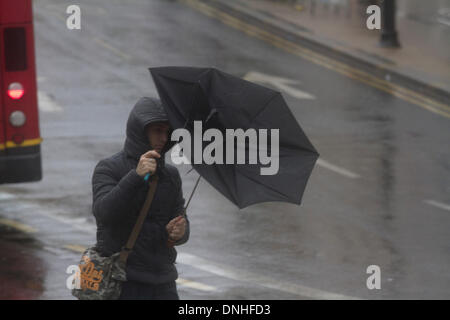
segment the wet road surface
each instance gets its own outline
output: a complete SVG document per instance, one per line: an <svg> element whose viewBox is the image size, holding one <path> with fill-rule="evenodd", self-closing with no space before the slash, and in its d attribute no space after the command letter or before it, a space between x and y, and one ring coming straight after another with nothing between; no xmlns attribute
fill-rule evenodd
<svg viewBox="0 0 450 320"><path fill-rule="evenodd" d="M22 232L39 242L38 246L2 237L0 243L7 253L8 264L2 264L2 294L4 298L72 299L65 285L67 267L78 262L80 249L95 242L95 224L90 212L91 196L90 178L97 161L120 150L123 144L127 115L134 104L142 95L157 95L146 67L168 65L214 66L240 77L259 75L259 81L281 90L293 113L321 156L307 186L301 206L279 203L266 203L239 210L203 180L190 204L191 236L189 243L178 248L179 289L181 299L296 299L357 297L369 299L426 298L449 298L450 236L450 151L447 147L450 135L449 119L431 112L426 109L311 62L282 49L231 28L179 1L104 1L79 1L82 12L82 31L70 31L65 26L65 10L69 3L52 0L34 2L38 83L39 89L44 179L40 183L0 185L0 218L32 227ZM381 269L381 290L368 290L366 268L377 264ZM190 166L180 166L185 196L193 188L197 175L193 172L185 176Z"/></svg>

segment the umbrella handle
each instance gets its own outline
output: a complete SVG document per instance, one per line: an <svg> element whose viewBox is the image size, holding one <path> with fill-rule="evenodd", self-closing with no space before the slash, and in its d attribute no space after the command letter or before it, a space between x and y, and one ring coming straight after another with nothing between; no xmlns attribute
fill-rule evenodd
<svg viewBox="0 0 450 320"><path fill-rule="evenodd" d="M151 174L155 174L156 173L158 169L157 168L155 172L150 172L145 175L144 179L145 183L146 181L147 183L150 178ZM156 159L156 160L158 164L158 166L161 160L160 159Z"/></svg>

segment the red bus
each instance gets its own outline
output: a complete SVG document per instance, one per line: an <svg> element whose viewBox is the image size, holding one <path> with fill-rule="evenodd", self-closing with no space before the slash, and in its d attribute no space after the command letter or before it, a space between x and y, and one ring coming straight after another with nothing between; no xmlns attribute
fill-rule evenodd
<svg viewBox="0 0 450 320"><path fill-rule="evenodd" d="M41 180L42 176L40 144L42 140L39 131L34 41L32 6L32 0L0 0L0 183L28 182Z"/></svg>

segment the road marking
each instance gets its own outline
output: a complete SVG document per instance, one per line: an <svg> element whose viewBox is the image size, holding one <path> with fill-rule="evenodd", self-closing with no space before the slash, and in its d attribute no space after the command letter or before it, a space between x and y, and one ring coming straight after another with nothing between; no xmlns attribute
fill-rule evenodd
<svg viewBox="0 0 450 320"><path fill-rule="evenodd" d="M66 21L66 17L65 17L58 12L53 11L53 9L51 8L47 8L47 10L45 10L48 15L48 13L54 16L59 20L63 22L65 25Z"/></svg>
<svg viewBox="0 0 450 320"><path fill-rule="evenodd" d="M40 211L42 210L37 210L36 213L64 224L68 224L69 225L73 228L85 233L90 234L90 235L95 234L97 229L95 225L88 223L86 218L70 218L59 216L52 215L51 213Z"/></svg>
<svg viewBox="0 0 450 320"><path fill-rule="evenodd" d="M316 164L330 170L349 178L355 179L360 178L360 175L359 175L348 170L337 166L330 163L322 159L318 159L316 162Z"/></svg>
<svg viewBox="0 0 450 320"><path fill-rule="evenodd" d="M207 292L219 291L215 287L204 284L190 280L185 279L181 278L179 278L176 280L177 284L191 288L202 291L209 291Z"/></svg>
<svg viewBox="0 0 450 320"><path fill-rule="evenodd" d="M292 42L279 37L271 33L240 20L205 3L195 0L182 0L183 2L206 15L219 20L223 23L256 38L267 42L275 46L316 64L378 89L423 108L434 113L445 117L450 118L450 106L437 101L419 93L376 77L368 73L332 59L326 56Z"/></svg>
<svg viewBox="0 0 450 320"><path fill-rule="evenodd" d="M59 112L63 111L63 108L57 103L46 93L42 91L38 91L38 105L40 110L44 112Z"/></svg>
<svg viewBox="0 0 450 320"><path fill-rule="evenodd" d="M48 245L44 245L42 248L42 249L47 251L58 257L58 259L62 259L71 261L72 264L74 260L74 255L72 252L68 252L59 247L56 247Z"/></svg>
<svg viewBox="0 0 450 320"><path fill-rule="evenodd" d="M84 3L79 7L84 11L82 12L89 15L91 14L97 16L104 16L108 14L108 13L104 8L93 5L95 4L89 3Z"/></svg>
<svg viewBox="0 0 450 320"><path fill-rule="evenodd" d="M102 40L98 38L94 38L94 41L103 47L111 51L111 52L125 60L131 60L131 56L125 53L124 53L117 49L112 46L103 40Z"/></svg>
<svg viewBox="0 0 450 320"><path fill-rule="evenodd" d="M447 26L450 27L450 20L448 20L441 18L437 18L437 20L438 22Z"/></svg>
<svg viewBox="0 0 450 320"><path fill-rule="evenodd" d="M6 192L0 192L0 201L3 200L7 200L11 199L16 198L16 195ZM1 151L1 146L0 149Z"/></svg>
<svg viewBox="0 0 450 320"><path fill-rule="evenodd" d="M73 244L67 244L69 245L64 245L63 248L72 251L79 253L84 253L84 251L88 248L86 247L81 245Z"/></svg>
<svg viewBox="0 0 450 320"><path fill-rule="evenodd" d="M445 210L450 211L450 205L449 205L435 201L436 200L424 200L424 202L435 207Z"/></svg>
<svg viewBox="0 0 450 320"><path fill-rule="evenodd" d="M440 8L438 11L438 16L436 20L440 23L450 27L450 8Z"/></svg>
<svg viewBox="0 0 450 320"><path fill-rule="evenodd" d="M316 99L314 96L304 91L295 88L289 85L297 85L301 82L295 80L279 77L269 75L253 71L250 71L242 78L248 81L271 85L281 91L295 98L300 99Z"/></svg>
<svg viewBox="0 0 450 320"><path fill-rule="evenodd" d="M178 253L178 263L187 264L195 268L214 274L241 282L248 282L276 290L285 292L304 297L315 299L340 300L344 299L347 300L354 300L359 298L338 294L309 287L292 283L281 282L268 277L259 275L255 273L235 269L230 267L226 267L214 264L207 260L188 253Z"/></svg>
<svg viewBox="0 0 450 320"><path fill-rule="evenodd" d="M17 221L12 220L3 218L0 218L0 224L5 225L9 227L13 228L19 231L26 233L34 233L38 231L38 230L34 228L27 225L21 223Z"/></svg>

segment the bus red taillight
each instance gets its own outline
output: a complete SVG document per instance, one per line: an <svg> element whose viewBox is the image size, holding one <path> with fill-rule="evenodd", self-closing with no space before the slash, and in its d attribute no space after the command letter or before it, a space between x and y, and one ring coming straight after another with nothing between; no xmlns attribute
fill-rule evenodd
<svg viewBox="0 0 450 320"><path fill-rule="evenodd" d="M24 92L25 92L23 87L20 83L16 82L12 83L8 86L8 96L12 99L16 100L21 98L24 94Z"/></svg>

